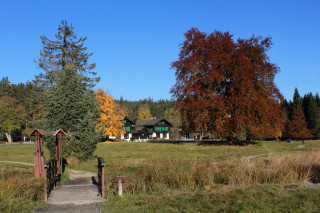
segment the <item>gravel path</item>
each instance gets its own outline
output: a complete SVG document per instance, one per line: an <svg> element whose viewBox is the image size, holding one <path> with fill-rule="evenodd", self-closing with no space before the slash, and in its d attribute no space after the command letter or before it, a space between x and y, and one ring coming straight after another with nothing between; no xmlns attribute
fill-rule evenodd
<svg viewBox="0 0 320 213"><path fill-rule="evenodd" d="M33 211L35 213L101 213L103 209L103 207L101 204L95 203L93 204L75 205L70 204L68 205L56 205L45 207L39 208Z"/></svg>

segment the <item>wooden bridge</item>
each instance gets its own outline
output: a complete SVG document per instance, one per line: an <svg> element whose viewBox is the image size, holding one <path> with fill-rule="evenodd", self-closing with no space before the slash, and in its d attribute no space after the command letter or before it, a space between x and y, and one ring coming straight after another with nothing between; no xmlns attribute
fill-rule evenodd
<svg viewBox="0 0 320 213"><path fill-rule="evenodd" d="M43 144L42 137L46 134L44 130L38 129L34 129L29 136L35 136L36 146L36 152L34 153L35 175L38 178L43 178L45 183L44 192L44 200L51 204L61 205L66 204L87 204L101 202L105 201L105 192L104 169L105 163L103 157L98 157L98 166L97 173L73 170L65 170L68 174L70 181L66 182L63 186L57 187L58 182L61 180L61 176L65 171L62 158L62 136L67 135L61 130L56 131L51 135L56 136L56 158L45 161L43 154Z"/></svg>

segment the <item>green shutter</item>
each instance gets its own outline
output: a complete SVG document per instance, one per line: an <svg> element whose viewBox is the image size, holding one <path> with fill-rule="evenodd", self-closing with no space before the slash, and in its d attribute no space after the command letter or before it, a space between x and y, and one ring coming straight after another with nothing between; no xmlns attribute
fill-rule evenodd
<svg viewBox="0 0 320 213"><path fill-rule="evenodd" d="M168 127L164 128L167 130L165 131L168 131Z"/></svg>
<svg viewBox="0 0 320 213"><path fill-rule="evenodd" d="M155 131L157 131L157 127L155 127Z"/></svg>
<svg viewBox="0 0 320 213"><path fill-rule="evenodd" d="M126 123L126 120L124 120L124 123Z"/></svg>
<svg viewBox="0 0 320 213"><path fill-rule="evenodd" d="M130 130L130 126L128 126L128 130Z"/></svg>
<svg viewBox="0 0 320 213"><path fill-rule="evenodd" d="M165 124L165 122L162 123Z"/></svg>

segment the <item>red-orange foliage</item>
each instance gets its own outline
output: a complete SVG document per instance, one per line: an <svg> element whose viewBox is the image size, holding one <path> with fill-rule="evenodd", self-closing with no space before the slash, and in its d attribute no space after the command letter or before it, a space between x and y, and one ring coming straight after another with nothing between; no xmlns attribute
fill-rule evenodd
<svg viewBox="0 0 320 213"><path fill-rule="evenodd" d="M172 63L172 68L176 70L176 83L171 90L177 102L177 106L180 111L182 120L182 126L185 132L200 132L205 133L210 132L220 137L226 137L230 138L245 137L256 138L275 137L280 134L281 119L280 118L280 101L282 97L274 82L275 75L278 71L277 66L271 63L266 53L272 44L271 38L253 37L249 39L239 39L235 42L230 34L216 31L208 35L199 31L198 29L193 28L185 34L186 39L181 46L181 51L179 55L179 60Z"/></svg>
<svg viewBox="0 0 320 213"><path fill-rule="evenodd" d="M313 138L313 136L311 132L312 131L307 128L307 124L304 113L303 112L301 109L297 109L293 112L292 119L288 122L287 131L288 137L291 138L299 139L306 138Z"/></svg>

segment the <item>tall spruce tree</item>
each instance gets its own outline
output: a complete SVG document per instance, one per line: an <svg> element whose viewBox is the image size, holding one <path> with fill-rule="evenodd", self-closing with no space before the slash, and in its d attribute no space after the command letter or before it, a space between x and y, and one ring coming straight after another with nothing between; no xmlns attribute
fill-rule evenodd
<svg viewBox="0 0 320 213"><path fill-rule="evenodd" d="M312 93L310 91L310 93L304 96L303 99L303 108L304 112L308 127L312 132L315 136L316 135L316 131L318 120L318 107L315 99Z"/></svg>
<svg viewBox="0 0 320 213"><path fill-rule="evenodd" d="M73 156L80 160L86 160L91 157L96 147L97 141L97 136L95 129L94 119L98 108L94 93L83 84L81 76L77 73L75 65L73 64L65 66L64 72L59 72L55 79L56 83L50 88L45 91L45 101L46 111L44 117L44 127L48 132L52 132L57 129L62 129L67 133L67 137L64 141L63 148L63 156ZM55 139L48 137L47 140L47 147L49 148L51 156L54 156L55 152Z"/></svg>
<svg viewBox="0 0 320 213"><path fill-rule="evenodd" d="M316 93L315 98L316 102L318 106L319 108L320 106L320 98L318 93Z"/></svg>
<svg viewBox="0 0 320 213"><path fill-rule="evenodd" d="M92 87L101 79L96 77L96 72L91 71L96 67L95 63L88 63L90 57L94 53L87 53L87 47L84 46L84 42L86 41L86 37L78 39L76 34L74 32L74 28L72 25L68 25L64 19L58 27L58 32L55 36L57 40L50 40L45 36L41 36L43 48L40 52L40 58L36 62L45 72L36 76L36 80L44 87L50 87L55 83L55 78L60 71L64 71L67 64L70 63L74 64L75 68L82 78L81 80L89 87Z"/></svg>
<svg viewBox="0 0 320 213"><path fill-rule="evenodd" d="M293 99L292 104L292 109L293 111L297 109L302 109L302 99L299 93L297 88L295 88Z"/></svg>

